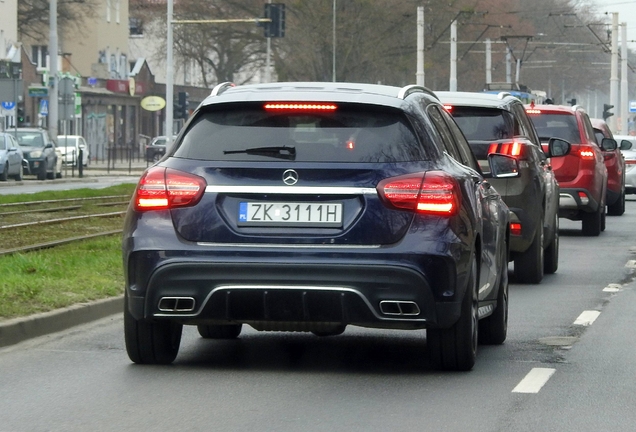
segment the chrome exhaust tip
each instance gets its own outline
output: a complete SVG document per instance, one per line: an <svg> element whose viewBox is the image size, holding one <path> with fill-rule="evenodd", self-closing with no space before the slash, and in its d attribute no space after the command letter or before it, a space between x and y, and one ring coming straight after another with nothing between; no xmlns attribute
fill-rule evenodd
<svg viewBox="0 0 636 432"><path fill-rule="evenodd" d="M399 301L385 300L380 302L380 310L384 315L399 316L415 316L420 314L419 306L415 302L411 301Z"/></svg>
<svg viewBox="0 0 636 432"><path fill-rule="evenodd" d="M159 300L158 309L163 312L190 312L194 310L195 306L195 299L192 297L163 297Z"/></svg>

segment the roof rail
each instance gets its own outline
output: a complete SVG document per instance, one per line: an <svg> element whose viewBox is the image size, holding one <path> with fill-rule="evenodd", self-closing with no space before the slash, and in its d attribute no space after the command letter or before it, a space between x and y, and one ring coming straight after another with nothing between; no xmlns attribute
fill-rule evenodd
<svg viewBox="0 0 636 432"><path fill-rule="evenodd" d="M509 96L513 96L512 94L508 92L502 91L497 94L497 96L499 99L503 99L505 97Z"/></svg>
<svg viewBox="0 0 636 432"><path fill-rule="evenodd" d="M422 92L427 94L439 100L436 94L431 90L423 86L415 85L408 85L401 88L397 98L404 99L410 94L418 92Z"/></svg>
<svg viewBox="0 0 636 432"><path fill-rule="evenodd" d="M229 88L233 87L236 85L232 82L224 82L215 86L211 92L210 96L217 96L219 95Z"/></svg>

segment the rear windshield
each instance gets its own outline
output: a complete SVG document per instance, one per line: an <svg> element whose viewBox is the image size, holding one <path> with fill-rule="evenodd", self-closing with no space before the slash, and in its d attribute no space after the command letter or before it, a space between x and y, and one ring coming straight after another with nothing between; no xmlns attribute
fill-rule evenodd
<svg viewBox="0 0 636 432"><path fill-rule="evenodd" d="M450 112L454 118L468 141L490 141L513 138L517 134L513 115L507 111L493 108L465 107L461 107L453 106Z"/></svg>
<svg viewBox="0 0 636 432"><path fill-rule="evenodd" d="M535 126L536 129L539 136L543 141L553 137L566 140L571 143L579 143L581 139L577 121L575 116L570 114L545 114L531 114L530 117Z"/></svg>
<svg viewBox="0 0 636 432"><path fill-rule="evenodd" d="M278 159L303 162L400 162L431 159L428 155L432 144L419 142L405 115L401 111L383 108L339 105L335 111L324 112L288 111L281 112L267 111L261 105L241 104L235 107L224 106L222 111L217 108L202 113L191 123L175 153L175 157L204 160L231 161L274 161Z"/></svg>

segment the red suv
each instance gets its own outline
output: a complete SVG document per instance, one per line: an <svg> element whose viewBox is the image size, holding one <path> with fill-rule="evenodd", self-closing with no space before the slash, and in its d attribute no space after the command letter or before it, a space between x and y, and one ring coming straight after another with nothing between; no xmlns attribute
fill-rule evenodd
<svg viewBox="0 0 636 432"><path fill-rule="evenodd" d="M552 158L551 163L560 186L559 216L573 220L581 220L583 235L598 236L605 228L606 203L608 171L605 165L603 151L611 151L615 149L616 141L606 138L601 141L599 149L590 119L586 112L579 106L537 105L527 107L526 110L534 124L543 146L547 145L548 139L554 137L563 139L571 143L571 151L567 156L560 158Z"/></svg>
<svg viewBox="0 0 636 432"><path fill-rule="evenodd" d="M625 161L620 149L617 147L610 151L604 151L604 158L606 167L608 171L607 202L607 214L614 216L620 216L624 214L625 210L625 196L626 192L625 183ZM604 138L615 139L605 120L592 118L591 121L595 134L597 143L601 143Z"/></svg>

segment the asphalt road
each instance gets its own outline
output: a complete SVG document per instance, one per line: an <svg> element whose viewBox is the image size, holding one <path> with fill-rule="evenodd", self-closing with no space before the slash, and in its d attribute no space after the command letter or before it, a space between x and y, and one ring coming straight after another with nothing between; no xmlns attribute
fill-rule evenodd
<svg viewBox="0 0 636 432"><path fill-rule="evenodd" d="M186 328L179 356L171 366L138 366L127 360L123 340L123 322L119 315L0 350L0 431L138 431L142 430L289 431L525 431L631 431L636 423L636 345L634 337L636 301L633 262L636 258L636 238L632 228L636 222L636 197L630 197L625 216L607 218L607 229L599 238L582 237L579 223L561 219L560 268L555 275L547 275L541 285L511 284L509 337L503 346L480 346L476 367L468 373L443 373L432 370L426 360L425 331L391 331L350 328L341 336L321 339L310 334L260 333L247 327L237 341L203 341L193 327Z"/></svg>

